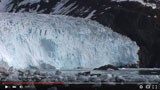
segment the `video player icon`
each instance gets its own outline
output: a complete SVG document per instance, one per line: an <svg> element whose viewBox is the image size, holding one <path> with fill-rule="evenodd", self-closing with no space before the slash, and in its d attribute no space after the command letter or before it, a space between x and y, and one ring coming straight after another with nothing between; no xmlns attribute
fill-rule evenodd
<svg viewBox="0 0 160 90"><path fill-rule="evenodd" d="M9 88L9 86L5 85L5 89Z"/></svg>
<svg viewBox="0 0 160 90"><path fill-rule="evenodd" d="M12 86L12 88L18 88L16 86Z"/></svg>
<svg viewBox="0 0 160 90"><path fill-rule="evenodd" d="M19 88L22 89L23 87L24 86L20 85Z"/></svg>
<svg viewBox="0 0 160 90"><path fill-rule="evenodd" d="M139 85L139 89L143 89L143 85Z"/></svg>

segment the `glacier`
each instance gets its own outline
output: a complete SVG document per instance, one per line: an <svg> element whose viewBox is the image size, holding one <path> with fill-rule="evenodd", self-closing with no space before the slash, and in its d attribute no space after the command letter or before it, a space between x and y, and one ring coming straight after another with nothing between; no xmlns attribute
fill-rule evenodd
<svg viewBox="0 0 160 90"><path fill-rule="evenodd" d="M0 13L0 60L7 62L9 66L12 66L19 69L24 69L30 67L30 66L39 67L44 63L55 67L58 69L73 69L78 67L89 68L95 68L104 65L108 64L117 65L123 65L136 63L139 59L137 54L139 47L135 42L131 40L127 37L114 32L109 28L102 25L97 22L86 19L72 17L61 15L52 15L38 14L20 13L14 14L16 13Z"/></svg>

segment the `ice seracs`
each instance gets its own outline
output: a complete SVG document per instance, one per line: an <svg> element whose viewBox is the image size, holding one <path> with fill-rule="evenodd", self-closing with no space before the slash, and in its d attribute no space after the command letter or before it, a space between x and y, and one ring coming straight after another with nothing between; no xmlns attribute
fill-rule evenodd
<svg viewBox="0 0 160 90"><path fill-rule="evenodd" d="M62 69L73 69L79 67L90 68L94 68L102 66L107 64L118 65L132 63L136 63L138 59L137 53L139 49L136 42L132 41L128 38L117 33L112 31L110 28L105 27L97 22L80 18L75 18L66 16L52 15L48 15L26 14L11 14L1 13L0 16L0 59L2 59L10 65L8 66L12 66L16 68L22 68L22 69L30 67L39 67L43 65L51 65L57 68Z"/></svg>

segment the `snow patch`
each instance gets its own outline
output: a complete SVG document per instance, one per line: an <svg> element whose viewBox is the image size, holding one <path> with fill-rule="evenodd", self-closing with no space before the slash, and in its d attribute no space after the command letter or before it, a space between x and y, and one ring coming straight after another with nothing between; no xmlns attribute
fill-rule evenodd
<svg viewBox="0 0 160 90"><path fill-rule="evenodd" d="M86 19L90 19L93 15L94 17L94 13L97 11L95 10L93 10L89 15L84 18Z"/></svg>
<svg viewBox="0 0 160 90"><path fill-rule="evenodd" d="M155 3L150 3L146 2L143 0L113 0L111 1L122 2L128 1L133 2L138 2L145 6L150 7L152 7L152 9L156 9L157 7Z"/></svg>
<svg viewBox="0 0 160 90"><path fill-rule="evenodd" d="M42 0L26 0L22 1L20 4L19 2L19 6L24 5L29 3L32 4L40 2Z"/></svg>
<svg viewBox="0 0 160 90"><path fill-rule="evenodd" d="M61 0L61 1L57 3L53 9L54 13L56 14L60 14L61 12L65 12L66 8L64 5L68 2L70 1L68 0ZM71 4L71 6L75 5L73 4L75 3ZM70 6L69 7L70 9Z"/></svg>

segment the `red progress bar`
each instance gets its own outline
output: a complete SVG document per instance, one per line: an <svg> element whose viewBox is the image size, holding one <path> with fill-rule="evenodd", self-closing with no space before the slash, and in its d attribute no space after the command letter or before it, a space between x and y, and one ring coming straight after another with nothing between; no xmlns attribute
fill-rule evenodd
<svg viewBox="0 0 160 90"><path fill-rule="evenodd" d="M1 84L8 85L20 84L25 85L35 84L36 85L61 85L65 83L63 82L1 82Z"/></svg>

